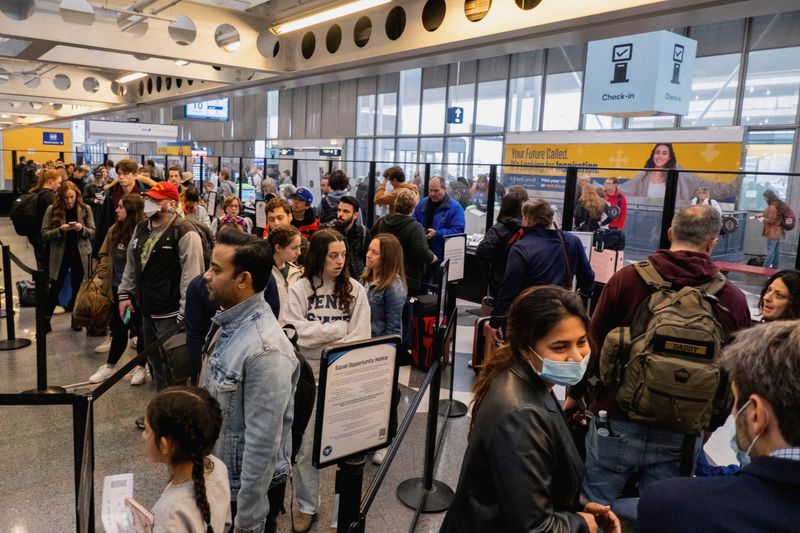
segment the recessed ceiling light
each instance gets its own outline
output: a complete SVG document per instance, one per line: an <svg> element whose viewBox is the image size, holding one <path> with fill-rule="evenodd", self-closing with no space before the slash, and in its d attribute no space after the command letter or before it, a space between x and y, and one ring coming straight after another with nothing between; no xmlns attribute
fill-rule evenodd
<svg viewBox="0 0 800 533"><path fill-rule="evenodd" d="M179 59L178 59L174 61L175 64L179 66L185 66L189 64L189 62L185 60Z"/></svg>
<svg viewBox="0 0 800 533"><path fill-rule="evenodd" d="M271 30L275 35L279 35L318 24L364 10L388 3L391 0L358 0L353 2L298 19L278 24L272 27Z"/></svg>
<svg viewBox="0 0 800 533"><path fill-rule="evenodd" d="M146 77L147 73L137 72L129 74L117 79L116 81L121 84L127 83L133 81Z"/></svg>
<svg viewBox="0 0 800 533"><path fill-rule="evenodd" d="M237 51L240 47L242 43L238 40L237 40L224 45L223 44L223 49L227 52L233 52Z"/></svg>

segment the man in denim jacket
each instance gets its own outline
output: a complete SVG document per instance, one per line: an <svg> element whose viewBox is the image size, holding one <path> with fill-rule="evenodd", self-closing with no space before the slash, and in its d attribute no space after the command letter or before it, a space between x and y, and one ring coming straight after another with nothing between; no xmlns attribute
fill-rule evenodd
<svg viewBox="0 0 800 533"><path fill-rule="evenodd" d="M271 253L265 241L230 228L223 228L218 234L209 270L204 274L210 299L220 304L223 309L212 319L213 325L207 339L206 358L201 383L220 403L223 415L223 426L213 453L224 461L228 469L231 491L231 505L235 532L250 532L275 531L275 521L283 501L286 480L290 469L291 439L295 389L299 375L299 365L290 342L281 329L262 293L272 272L263 266L271 262Z"/></svg>

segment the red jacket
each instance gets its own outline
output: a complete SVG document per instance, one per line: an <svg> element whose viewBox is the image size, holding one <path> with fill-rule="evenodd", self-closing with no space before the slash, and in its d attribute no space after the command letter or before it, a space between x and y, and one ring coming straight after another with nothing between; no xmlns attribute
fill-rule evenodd
<svg viewBox="0 0 800 533"><path fill-rule="evenodd" d="M611 222L610 222L608 227L623 230L625 225L627 214L627 201L625 195L618 190L614 195L605 194L605 198L610 206L618 206L620 210L619 216Z"/></svg>
<svg viewBox="0 0 800 533"><path fill-rule="evenodd" d="M599 365L600 348L607 334L615 327L630 325L638 308L650 296L650 290L632 265L625 267L612 276L602 293L592 316L590 334L597 347L593 352L589 368L596 370ZM659 250L648 258L659 273L667 280L679 285L700 285L709 282L718 269L706 254L687 251L674 252L667 250ZM717 295L718 301L718 317L727 335L751 326L751 319L746 297L738 288L728 281L725 286ZM624 415L617 405L614 394L599 385L595 401L591 409L596 413L600 410L607 410L611 418L624 418ZM586 389L584 381L570 390L570 397L579 398Z"/></svg>
<svg viewBox="0 0 800 533"><path fill-rule="evenodd" d="M303 237L310 240L312 236L319 228L319 220L313 207L309 207L305 212L304 219L300 220L293 218L291 224L298 229Z"/></svg>

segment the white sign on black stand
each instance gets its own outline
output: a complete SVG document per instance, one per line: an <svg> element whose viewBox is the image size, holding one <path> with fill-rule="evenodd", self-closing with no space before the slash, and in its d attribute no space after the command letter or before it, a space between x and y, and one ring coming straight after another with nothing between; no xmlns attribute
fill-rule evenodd
<svg viewBox="0 0 800 533"><path fill-rule="evenodd" d="M465 233L446 235L444 238L444 258L449 260L450 264L449 269L449 282L458 281L464 278L464 272L466 248L467 238Z"/></svg>
<svg viewBox="0 0 800 533"><path fill-rule="evenodd" d="M398 351L401 340L399 336L386 336L368 340L335 345L325 348L322 353L317 402L317 411L312 462L317 468L338 465L336 486L340 495L338 531L347 531L351 523L358 521L365 454L388 446L395 437L396 429L390 422L399 367Z"/></svg>

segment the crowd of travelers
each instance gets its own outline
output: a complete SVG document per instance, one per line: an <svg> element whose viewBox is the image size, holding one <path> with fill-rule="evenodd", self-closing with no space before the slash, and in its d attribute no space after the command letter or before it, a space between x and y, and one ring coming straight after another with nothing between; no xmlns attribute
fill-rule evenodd
<svg viewBox="0 0 800 533"><path fill-rule="evenodd" d="M720 273L710 256L720 237L721 212L704 198L677 212L669 231L670 246L616 272L604 287L590 318L584 302L595 290L595 275L578 238L558 228L554 207L520 187L510 187L500 196L499 217L476 252L487 267L490 295L496 297L489 324L497 349L483 364L475 385L469 436L455 497L441 531L619 531L626 520L638 521L640 531L792 531L800 507L800 271L779 270L768 279L759 298L760 320L752 320L744 293ZM309 188L292 188L286 199L273 192L264 206L264 229L246 214L227 170L221 168L214 207L179 167L159 171L124 160L94 170L56 162L39 172L34 185L39 231L29 235L39 268L48 271L47 330L67 281L74 299L82 282L96 269L113 303L108 339L96 351L109 355L89 381L98 384L113 375L132 338L140 353L180 322L184 325L193 377L177 385L157 353L131 373L132 386L152 378L158 393L136 424L143 430L146 458L169 466L170 481L153 509L156 531L276 531L290 476L293 482L292 531L307 532L317 519L322 500L333 501L334 494L321 492L319 471L311 463L315 424L309 424L298 443L293 435L294 399L305 360L318 380L321 352L327 345L405 333L409 298L426 293L443 254L445 236L465 232L465 210L444 177L430 177L426 192L399 167L388 168L373 200L389 209L370 229L362 221L363 206L341 169L326 176L318 204ZM627 201L612 178L600 190L583 180L575 217L582 229L625 228ZM702 446L732 413L737 427L732 443L740 463L729 469L710 464ZM475 207L486 209L489 180L479 175L468 193ZM567 387L563 406L553 393L556 387ZM371 458L378 465L385 459L385 448ZM337 527L336 512L327 527Z"/></svg>

